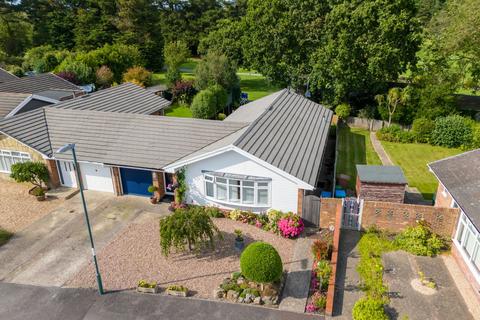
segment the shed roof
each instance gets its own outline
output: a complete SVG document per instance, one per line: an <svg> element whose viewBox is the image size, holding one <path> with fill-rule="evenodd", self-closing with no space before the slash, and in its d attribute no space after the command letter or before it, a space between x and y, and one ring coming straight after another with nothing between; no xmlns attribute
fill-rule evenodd
<svg viewBox="0 0 480 320"><path fill-rule="evenodd" d="M399 166L392 166L370 165L356 165L358 177L361 182L374 183L400 184L407 184L407 181L402 170Z"/></svg>
<svg viewBox="0 0 480 320"><path fill-rule="evenodd" d="M4 118L5 117L12 111L21 103L31 96L30 94L18 93L10 93L0 92L0 119Z"/></svg>
<svg viewBox="0 0 480 320"><path fill-rule="evenodd" d="M471 220L478 230L480 230L480 148L472 151L466 152L459 155L443 159L429 164L430 168L452 196L460 207Z"/></svg>
<svg viewBox="0 0 480 320"><path fill-rule="evenodd" d="M0 83L2 83L18 79L18 77L1 68L0 69Z"/></svg>
<svg viewBox="0 0 480 320"><path fill-rule="evenodd" d="M81 88L66 80L51 73L46 73L14 79L4 83L0 83L0 92L28 93L38 93L43 91L54 90L68 90L74 92L84 92Z"/></svg>
<svg viewBox="0 0 480 320"><path fill-rule="evenodd" d="M131 83L126 83L106 89L98 91L94 93L80 96L51 106L65 109L86 110L112 112L144 114L151 114L164 108L170 105L171 102L146 90L141 87Z"/></svg>
<svg viewBox="0 0 480 320"><path fill-rule="evenodd" d="M234 145L299 179L314 187L318 177L326 146L333 112L325 107L289 90L285 89L279 93L257 118L253 121L245 132L235 141Z"/></svg>
<svg viewBox="0 0 480 320"><path fill-rule="evenodd" d="M174 161L198 150L242 128L246 124L220 122L222 121L163 117L134 114L65 109L46 107L19 115L0 122L0 131L30 146L48 156L52 156L54 151L68 143L77 143L77 154L80 161L85 161L134 167L154 169L160 169ZM55 158L62 159L70 159L70 155L55 154Z"/></svg>

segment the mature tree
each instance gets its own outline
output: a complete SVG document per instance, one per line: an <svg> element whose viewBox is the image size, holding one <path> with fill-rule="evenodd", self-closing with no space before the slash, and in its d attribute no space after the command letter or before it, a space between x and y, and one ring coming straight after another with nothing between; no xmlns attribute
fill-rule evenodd
<svg viewBox="0 0 480 320"><path fill-rule="evenodd" d="M167 67L167 72L166 76L167 82L171 85L175 84L177 81L181 80L180 67L182 63L186 61L190 54L189 50L186 44L182 41L175 41L169 43L165 45L164 52L164 56L165 64Z"/></svg>
<svg viewBox="0 0 480 320"><path fill-rule="evenodd" d="M403 110L399 110L406 106L408 102L409 98L409 88L404 89L396 87L389 89L387 95L378 95L375 97L377 101L378 105L378 109L380 114L384 120L388 120L388 126L390 126L392 122L392 118L398 121L399 116L394 118L394 114L395 115L401 114Z"/></svg>
<svg viewBox="0 0 480 320"><path fill-rule="evenodd" d="M305 85L312 70L310 64L311 56L320 45L320 38L325 16L328 10L327 1L309 0L274 0L270 1L258 0L249 0L245 20L245 36L242 40L245 45L243 49L245 62L249 66L282 85L291 85L298 87Z"/></svg>
<svg viewBox="0 0 480 320"><path fill-rule="evenodd" d="M195 87L199 90L203 90L213 85L219 85L229 92L232 92L235 88L239 86L239 79L236 73L236 65L229 60L225 55L212 51L211 50L198 64L195 71Z"/></svg>
<svg viewBox="0 0 480 320"><path fill-rule="evenodd" d="M312 60L314 64L312 88L316 91L320 91L324 100L337 103L342 101L349 100L354 96L370 96L384 90L388 81L395 81L400 73L404 72L410 63L415 62L415 56L418 46L418 24L415 17L416 9L414 0L343 0L334 5L326 17L323 40Z"/></svg>
<svg viewBox="0 0 480 320"><path fill-rule="evenodd" d="M155 70L160 70L163 65L162 57L163 43L163 38L160 29L159 11L157 6L153 0L117 0L118 10L118 18L116 21L116 26L121 32L118 36L118 41L125 44L132 45L136 45L139 49L146 63L147 68Z"/></svg>
<svg viewBox="0 0 480 320"><path fill-rule="evenodd" d="M32 40L32 27L25 13L15 11L14 8L7 6L0 6L0 50L4 52L8 55L15 56L21 55L31 44Z"/></svg>

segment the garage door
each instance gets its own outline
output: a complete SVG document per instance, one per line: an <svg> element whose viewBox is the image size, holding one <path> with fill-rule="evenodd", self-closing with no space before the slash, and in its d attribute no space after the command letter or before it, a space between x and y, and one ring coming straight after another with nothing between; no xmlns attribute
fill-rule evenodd
<svg viewBox="0 0 480 320"><path fill-rule="evenodd" d="M114 193L114 190L113 184L110 167L107 167L100 165L85 163L80 164L83 184L85 189L90 190L106 192Z"/></svg>
<svg viewBox="0 0 480 320"><path fill-rule="evenodd" d="M121 175L122 185L124 194L129 194L145 196L149 196L152 194L148 192L148 188L153 182L152 175L151 171L131 169L122 168L120 169Z"/></svg>

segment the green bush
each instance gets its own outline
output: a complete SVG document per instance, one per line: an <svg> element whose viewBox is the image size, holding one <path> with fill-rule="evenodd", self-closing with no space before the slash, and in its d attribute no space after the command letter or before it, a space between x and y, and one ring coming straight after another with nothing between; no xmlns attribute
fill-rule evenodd
<svg viewBox="0 0 480 320"><path fill-rule="evenodd" d="M254 242L247 247L243 252L240 258L240 265L242 274L249 280L261 283L268 283L277 281L281 278L283 270L283 266L281 258L276 249L270 244L263 242Z"/></svg>
<svg viewBox="0 0 480 320"><path fill-rule="evenodd" d="M224 212L220 209L218 207L210 206L206 206L208 207L204 207L204 209L207 215L214 218L224 218L225 216Z"/></svg>
<svg viewBox="0 0 480 320"><path fill-rule="evenodd" d="M226 116L224 113L220 113L217 115L217 119L221 121L225 120Z"/></svg>
<svg viewBox="0 0 480 320"><path fill-rule="evenodd" d="M75 74L76 78L80 83L84 84L88 84L94 82L94 74L93 69L86 64L82 62L69 57L64 60L54 71L58 73L63 72L71 72Z"/></svg>
<svg viewBox="0 0 480 320"><path fill-rule="evenodd" d="M355 304L352 311L352 315L354 320L388 320L389 318L386 313L384 309L384 301L381 299L377 299L365 297L358 300Z"/></svg>
<svg viewBox="0 0 480 320"><path fill-rule="evenodd" d="M351 110L351 106L348 104L344 103L339 105L335 108L335 112L339 118L343 120L348 118L350 116Z"/></svg>
<svg viewBox="0 0 480 320"><path fill-rule="evenodd" d="M430 139L432 133L435 127L435 124L433 120L425 118L418 118L413 121L412 130L412 131L415 136L417 142L424 143L428 143Z"/></svg>
<svg viewBox="0 0 480 320"><path fill-rule="evenodd" d="M452 148L470 145L472 142L473 137L472 126L472 120L462 117L458 115L451 115L453 116L441 117L436 119L434 129L431 135L431 144Z"/></svg>
<svg viewBox="0 0 480 320"><path fill-rule="evenodd" d="M415 137L416 137L414 133L410 131L406 131L402 129L399 125L393 124L393 125L386 127L384 127L378 131L376 133L379 140L393 142L410 143L415 141Z"/></svg>
<svg viewBox="0 0 480 320"><path fill-rule="evenodd" d="M204 90L214 85L218 85L225 89L226 91L231 92L237 87L239 87L239 78L237 74L237 66L231 62L229 58L223 54L213 51L209 51L198 64L195 70L195 87L199 90Z"/></svg>
<svg viewBox="0 0 480 320"><path fill-rule="evenodd" d="M16 181L20 183L27 182L31 183L38 188L43 189L43 186L48 183L49 179L49 173L47 167L42 162L36 162L29 161L21 163L16 163L11 166L11 171L10 177Z"/></svg>
<svg viewBox="0 0 480 320"><path fill-rule="evenodd" d="M105 88L109 88L113 83L114 78L114 74L113 73L108 66L102 66L96 70L96 86L102 89Z"/></svg>
<svg viewBox="0 0 480 320"><path fill-rule="evenodd" d="M324 291L325 290L329 287L328 286L330 280L330 276L332 271L331 265L330 267L330 262L326 260L321 260L317 262L315 269L317 276L317 277L320 281L321 287Z"/></svg>
<svg viewBox="0 0 480 320"><path fill-rule="evenodd" d="M123 75L123 81L126 82L130 82L139 85L143 87L147 87L151 85L152 81L152 73L144 68L140 66L136 66L128 69L127 70Z"/></svg>
<svg viewBox="0 0 480 320"><path fill-rule="evenodd" d="M173 248L184 252L186 245L191 252L194 248L198 250L203 246L214 248L216 238L221 239L223 238L219 230L215 225L210 217L205 212L203 208L199 207L192 207L184 209L178 209L171 215L160 220L160 244L163 255L168 256Z"/></svg>
<svg viewBox="0 0 480 320"><path fill-rule="evenodd" d="M438 254L445 246L445 245L442 239L434 233L431 230L425 223L420 223L414 227L409 227L395 237L394 244L399 248L411 253L415 255L426 256L433 256Z"/></svg>
<svg viewBox="0 0 480 320"><path fill-rule="evenodd" d="M210 119L214 118L217 113L225 108L228 100L228 96L226 92L222 87L218 85L213 86L199 92L194 98L192 104L190 108L192 112L193 117L203 119Z"/></svg>
<svg viewBox="0 0 480 320"><path fill-rule="evenodd" d="M470 147L473 149L480 148L480 124L478 124L474 126L473 131L472 138L472 142Z"/></svg>

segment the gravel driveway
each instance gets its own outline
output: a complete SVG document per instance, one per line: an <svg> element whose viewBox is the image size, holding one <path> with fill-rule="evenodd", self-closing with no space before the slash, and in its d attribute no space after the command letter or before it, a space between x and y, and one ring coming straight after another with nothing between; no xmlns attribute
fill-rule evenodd
<svg viewBox="0 0 480 320"><path fill-rule="evenodd" d="M62 204L64 200L50 198L42 202L37 201L36 198L28 194L29 189L33 186L29 184L21 184L3 179L0 179L0 227L8 231L15 233L22 230L28 226L33 222L41 218Z"/></svg>
<svg viewBox="0 0 480 320"><path fill-rule="evenodd" d="M185 254L172 254L167 258L163 257L160 252L158 219L152 218L141 223L135 223L131 224L98 254L99 261L105 288L109 290L118 290L133 289L140 279L157 282L160 286L165 287L171 284L180 284L188 287L196 296L204 298L211 298L213 290L219 285L224 278L233 272L239 270L239 256L233 248L234 240L234 229L240 229L244 232L246 245L253 241L264 241L272 244L279 252L285 267L287 271L291 263L295 241L283 238L255 227L228 219L214 219L215 223L224 235L224 240L217 244L215 251L203 255ZM67 283L67 286L78 287L92 287L96 286L93 266L89 264Z"/></svg>

